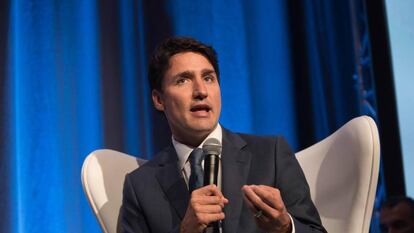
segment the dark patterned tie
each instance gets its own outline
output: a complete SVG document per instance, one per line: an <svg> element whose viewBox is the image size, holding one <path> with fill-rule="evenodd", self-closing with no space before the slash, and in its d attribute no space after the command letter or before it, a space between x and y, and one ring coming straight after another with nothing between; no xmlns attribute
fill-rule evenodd
<svg viewBox="0 0 414 233"><path fill-rule="evenodd" d="M189 161L191 166L191 172L189 180L189 190L191 194L193 190L194 190L199 188L203 186L203 171L202 166L201 164L204 157L202 148L195 148L191 153L189 157Z"/></svg>

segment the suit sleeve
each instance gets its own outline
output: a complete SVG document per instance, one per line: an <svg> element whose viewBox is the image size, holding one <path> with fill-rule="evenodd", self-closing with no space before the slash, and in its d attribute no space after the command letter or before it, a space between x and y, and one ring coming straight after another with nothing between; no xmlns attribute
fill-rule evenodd
<svg viewBox="0 0 414 233"><path fill-rule="evenodd" d="M303 172L295 156L295 155L286 141L283 137L279 137L276 143L276 187L280 190L282 198L289 213L292 217L295 225L295 233L312 232L326 232L322 225L318 212L311 199L309 187Z"/></svg>
<svg viewBox="0 0 414 233"><path fill-rule="evenodd" d="M126 175L124 183L123 196L122 204L120 210L118 219L117 230L118 233L148 233L149 231L146 221L141 211L141 208L136 195L133 187L130 180L129 175Z"/></svg>
<svg viewBox="0 0 414 233"><path fill-rule="evenodd" d="M151 232L149 228L143 212L136 194L130 179L129 175L126 175L124 183L123 194L123 198L122 203L119 214L117 228L117 233L147 233ZM169 233L179 233L180 226L178 223Z"/></svg>

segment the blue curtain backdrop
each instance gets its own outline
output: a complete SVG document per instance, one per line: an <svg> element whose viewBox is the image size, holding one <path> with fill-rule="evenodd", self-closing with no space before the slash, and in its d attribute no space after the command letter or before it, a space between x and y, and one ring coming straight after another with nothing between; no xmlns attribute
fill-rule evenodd
<svg viewBox="0 0 414 233"><path fill-rule="evenodd" d="M356 68L354 35L352 31L350 1L241 1L235 0L119 1L91 1L16 0L0 2L0 127L0 173L1 177L0 206L0 232L29 232L38 233L61 232L99 232L99 227L86 201L80 182L80 169L87 154L98 148L111 148L148 159L170 141L169 129L162 115L153 110L146 78L148 56L159 42L168 36L177 35L192 36L215 47L219 55L223 108L220 122L230 130L258 134L284 134L295 150L299 150L325 137L350 119L361 114L360 90L354 76Z"/></svg>

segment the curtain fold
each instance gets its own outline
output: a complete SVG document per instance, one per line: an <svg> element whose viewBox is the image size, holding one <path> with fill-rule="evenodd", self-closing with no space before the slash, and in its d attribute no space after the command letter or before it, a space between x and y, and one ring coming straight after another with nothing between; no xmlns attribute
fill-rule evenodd
<svg viewBox="0 0 414 233"><path fill-rule="evenodd" d="M82 192L80 181L80 168L86 154L103 146L102 107L99 62L100 53L98 40L99 36L96 4L91 3L57 2L49 1L11 1L8 39L7 64L8 72L5 76L8 84L5 99L9 104L4 111L10 115L9 124L5 125L10 141L6 146L10 153L1 155L7 157L10 170L9 179L11 192L9 197L10 209L5 212L11 217L10 232L54 232L58 231L75 232L83 231L88 232L98 231L97 225L89 223L95 221Z"/></svg>
<svg viewBox="0 0 414 233"><path fill-rule="evenodd" d="M171 138L167 122L162 115L153 109L146 75L149 56L157 44L167 37L175 35L192 36L216 48L219 56L223 108L220 120L222 125L234 131L258 134L283 134L295 150L303 149L331 133L348 120L358 115L360 109L353 75L355 66L352 33L347 1L340 3L319 0L315 2L289 1L218 1L187 0L167 1L160 0L90 1L15 0L2 2L0 6L0 57L1 93L0 166L3 179L0 208L0 232L100 232L99 228L81 188L80 173L83 159L95 149L110 148L148 159L170 142Z"/></svg>

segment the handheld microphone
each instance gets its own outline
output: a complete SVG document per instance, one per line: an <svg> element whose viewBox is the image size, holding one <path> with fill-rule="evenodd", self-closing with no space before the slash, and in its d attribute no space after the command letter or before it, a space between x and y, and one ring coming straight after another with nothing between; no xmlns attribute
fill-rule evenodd
<svg viewBox="0 0 414 233"><path fill-rule="evenodd" d="M206 140L206 141L203 145L202 149L205 156L204 163L204 186L212 184L218 185L218 172L220 164L220 159L219 155L221 154L221 149L222 147L220 141L214 138L210 138Z"/></svg>
<svg viewBox="0 0 414 233"><path fill-rule="evenodd" d="M206 141L203 145L202 149L205 156L204 161L204 186L212 184L218 185L218 173L220 165L220 158L219 156L221 153L222 146L219 140L215 138L210 138L206 140ZM213 228L213 232L220 232L220 230L222 223L221 221L216 221L218 222L214 222L209 225Z"/></svg>

